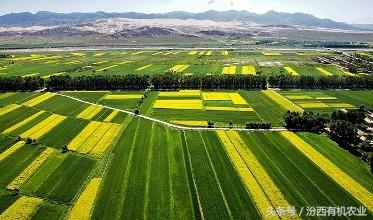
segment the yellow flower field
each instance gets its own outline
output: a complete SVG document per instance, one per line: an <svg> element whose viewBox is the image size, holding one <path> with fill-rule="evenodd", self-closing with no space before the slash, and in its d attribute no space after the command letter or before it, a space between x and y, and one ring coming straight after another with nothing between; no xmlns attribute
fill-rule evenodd
<svg viewBox="0 0 373 220"><path fill-rule="evenodd" d="M203 92L202 95L202 99L206 101L227 101L231 100L231 98L228 93L224 92Z"/></svg>
<svg viewBox="0 0 373 220"><path fill-rule="evenodd" d="M125 64L130 63L130 61L123 61L116 64L121 65Z"/></svg>
<svg viewBox="0 0 373 220"><path fill-rule="evenodd" d="M290 101L273 90L263 90L262 92L268 97L278 104L280 105L284 108L291 111L299 112L303 112L303 109L300 108Z"/></svg>
<svg viewBox="0 0 373 220"><path fill-rule="evenodd" d="M93 178L89 183L84 190L74 205L67 215L67 219L70 220L89 220L93 209L97 194L98 194L102 180L101 178Z"/></svg>
<svg viewBox="0 0 373 220"><path fill-rule="evenodd" d="M284 131L280 134L289 141L295 147L317 165L325 174L329 176L337 183L341 186L365 206L368 210L373 211L373 194L357 182L347 174L334 164L296 134L292 132L288 131Z"/></svg>
<svg viewBox="0 0 373 220"><path fill-rule="evenodd" d="M332 76L335 75L330 72L321 67L319 67L315 68L323 74L327 76Z"/></svg>
<svg viewBox="0 0 373 220"><path fill-rule="evenodd" d="M25 78L26 77L30 77L38 75L40 73L29 73L31 74L22 75L21 77Z"/></svg>
<svg viewBox="0 0 373 220"><path fill-rule="evenodd" d="M161 97L200 97L201 93L201 91L199 90L181 90L177 92L159 92L158 96Z"/></svg>
<svg viewBox="0 0 373 220"><path fill-rule="evenodd" d="M99 113L103 108L103 107L95 105L91 105L89 106L85 109L78 115L75 117L79 118L86 119L88 120L91 119Z"/></svg>
<svg viewBox="0 0 373 220"><path fill-rule="evenodd" d="M222 143L232 163L246 188L250 194L255 203L256 207L257 207L259 212L263 218L267 217L268 218L267 214L267 210L271 207L276 208L273 207L268 198L265 194L262 188L257 181L238 152L236 151L235 147L231 142L229 138L225 132L220 130L216 132ZM279 219L274 216L273 219Z"/></svg>
<svg viewBox="0 0 373 220"><path fill-rule="evenodd" d="M104 60L106 61L101 61L93 63L91 64L96 65L103 64L108 62L110 61Z"/></svg>
<svg viewBox="0 0 373 220"><path fill-rule="evenodd" d="M86 154L90 152L96 145L106 132L108 132L108 131L111 126L111 124L109 123L101 123L100 127L90 136L89 136L83 144L79 147L78 152Z"/></svg>
<svg viewBox="0 0 373 220"><path fill-rule="evenodd" d="M259 162L251 151L249 147L245 144L239 135L236 131L227 131L226 133L229 138L231 142L235 147L235 148L245 162L251 172L255 177L259 184L262 188L271 202L275 207L289 207L290 205L282 194L281 192L270 177L266 171Z"/></svg>
<svg viewBox="0 0 373 220"><path fill-rule="evenodd" d="M204 127L208 126L208 122L206 121L187 120L173 120L169 122L171 123L181 125L196 127Z"/></svg>
<svg viewBox="0 0 373 220"><path fill-rule="evenodd" d="M199 55L200 55L200 56L205 54L205 51L201 51L197 54Z"/></svg>
<svg viewBox="0 0 373 220"><path fill-rule="evenodd" d="M114 68L118 66L117 64L103 68L97 70L97 72L100 72L108 70Z"/></svg>
<svg viewBox="0 0 373 220"><path fill-rule="evenodd" d="M186 70L189 66L190 65L179 64L169 69L169 71L174 72L182 72Z"/></svg>
<svg viewBox="0 0 373 220"><path fill-rule="evenodd" d="M133 99L141 99L143 96L143 94L123 94L119 95L111 94L112 95L108 95L103 98L103 99L116 100Z"/></svg>
<svg viewBox="0 0 373 220"><path fill-rule="evenodd" d="M205 106L205 110L208 111L237 111L239 110L235 107L223 107L209 106Z"/></svg>
<svg viewBox="0 0 373 220"><path fill-rule="evenodd" d="M152 56L158 55L163 53L163 51L158 51L160 52L153 53Z"/></svg>
<svg viewBox="0 0 373 220"><path fill-rule="evenodd" d="M337 98L335 97L328 97L324 96L326 97L315 97L316 100L337 100Z"/></svg>
<svg viewBox="0 0 373 220"><path fill-rule="evenodd" d="M223 56L228 56L229 54L229 52L228 51L224 51L220 54Z"/></svg>
<svg viewBox="0 0 373 220"><path fill-rule="evenodd" d="M252 112L255 110L252 108L237 108L238 111L243 112Z"/></svg>
<svg viewBox="0 0 373 220"><path fill-rule="evenodd" d="M177 109L196 110L203 110L203 107L202 100L192 99L188 99L190 100L156 100L156 101L153 106L153 108L158 109Z"/></svg>
<svg viewBox="0 0 373 220"><path fill-rule="evenodd" d="M195 55L199 52L197 51L192 51L187 54L189 55Z"/></svg>
<svg viewBox="0 0 373 220"><path fill-rule="evenodd" d="M111 126L109 129L99 141L89 154L90 154L95 157L100 158L101 158L107 149L118 135L121 129L121 125L113 124L111 124Z"/></svg>
<svg viewBox="0 0 373 220"><path fill-rule="evenodd" d="M223 67L222 74L235 74L237 69L237 67L235 66L230 66L228 67Z"/></svg>
<svg viewBox="0 0 373 220"><path fill-rule="evenodd" d="M305 108L329 108L330 106L324 103L312 102L308 103L302 103L298 104L300 107Z"/></svg>
<svg viewBox="0 0 373 220"><path fill-rule="evenodd" d="M346 103L328 103L329 106L335 108L356 108L356 107L350 104Z"/></svg>
<svg viewBox="0 0 373 220"><path fill-rule="evenodd" d="M65 74L65 72L60 72L58 73L52 74L41 77L45 79L47 78L50 78L52 76L57 76Z"/></svg>
<svg viewBox="0 0 373 220"><path fill-rule="evenodd" d="M22 104L29 107L33 107L51 98L55 96L54 94L47 92L49 93L45 93L34 98Z"/></svg>
<svg viewBox="0 0 373 220"><path fill-rule="evenodd" d="M356 74L354 74L350 72L344 71L345 74L349 76L359 76Z"/></svg>
<svg viewBox="0 0 373 220"><path fill-rule="evenodd" d="M285 97L291 100L303 100L314 99L310 96L306 95L289 95L285 96Z"/></svg>
<svg viewBox="0 0 373 220"><path fill-rule="evenodd" d="M0 219L3 220L8 220L21 219L19 220L27 219L31 219L32 217L36 212L38 208L42 205L43 201L42 199L25 196L22 196L14 203L0 215Z"/></svg>
<svg viewBox="0 0 373 220"><path fill-rule="evenodd" d="M145 53L145 51L140 51L136 52L131 54L132 55L139 55Z"/></svg>
<svg viewBox="0 0 373 220"><path fill-rule="evenodd" d="M234 93L228 93L229 96L233 103L233 104L238 105L244 105L248 104L244 98L239 94L236 92Z"/></svg>
<svg viewBox="0 0 373 220"><path fill-rule="evenodd" d="M49 117L20 135L21 138L25 138L38 139L50 131L68 117L64 116L58 115L56 114L54 114Z"/></svg>
<svg viewBox="0 0 373 220"><path fill-rule="evenodd" d="M247 75L256 75L256 70L254 66L250 65L251 66L243 66L242 69L242 74Z"/></svg>
<svg viewBox="0 0 373 220"><path fill-rule="evenodd" d="M105 118L104 122L110 122L118 115L119 111L115 110L110 114L110 115Z"/></svg>
<svg viewBox="0 0 373 220"><path fill-rule="evenodd" d="M28 180L43 163L56 151L52 148L47 148L26 168L22 172L22 173L13 180L7 187L7 189L11 190L20 189L23 184Z"/></svg>
<svg viewBox="0 0 373 220"><path fill-rule="evenodd" d="M77 151L82 144L96 131L101 124L100 122L92 121L68 144L68 149L73 151Z"/></svg>
<svg viewBox="0 0 373 220"><path fill-rule="evenodd" d="M0 161L4 160L4 159L12 154L18 150L25 145L25 142L21 141L20 141L16 143L3 152L1 153L0 154Z"/></svg>
<svg viewBox="0 0 373 220"><path fill-rule="evenodd" d="M21 107L20 105L14 104L10 104L12 105L8 105L4 107L0 108L0 116L4 115Z"/></svg>
<svg viewBox="0 0 373 220"><path fill-rule="evenodd" d="M19 128L24 125L28 123L39 116L45 112L43 111L39 111L39 112L31 116L16 124L10 127L2 132L4 134L8 134Z"/></svg>
<svg viewBox="0 0 373 220"><path fill-rule="evenodd" d="M276 52L262 52L263 55L268 56L280 56L283 54Z"/></svg>
<svg viewBox="0 0 373 220"><path fill-rule="evenodd" d="M163 55L167 56L165 55L169 55L175 52L172 51L170 51L163 54Z"/></svg>
<svg viewBox="0 0 373 220"><path fill-rule="evenodd" d="M298 76L301 75L297 72L291 67L286 66L286 67L283 68L291 75L294 76Z"/></svg>
<svg viewBox="0 0 373 220"><path fill-rule="evenodd" d="M147 65L137 68L136 71L141 71L146 69L154 65L152 64L148 64L150 65ZM165 55L166 55L166 54L165 53Z"/></svg>
<svg viewBox="0 0 373 220"><path fill-rule="evenodd" d="M208 51L207 53L206 51L206 56L211 56L212 55L212 51Z"/></svg>

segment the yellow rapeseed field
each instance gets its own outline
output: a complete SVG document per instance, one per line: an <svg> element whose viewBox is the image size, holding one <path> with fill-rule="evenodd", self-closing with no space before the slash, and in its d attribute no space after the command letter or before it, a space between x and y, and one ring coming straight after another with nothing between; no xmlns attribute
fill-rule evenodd
<svg viewBox="0 0 373 220"><path fill-rule="evenodd" d="M125 64L130 63L130 61L123 61L116 64L121 65Z"/></svg>
<svg viewBox="0 0 373 220"><path fill-rule="evenodd" d="M98 53L93 56L95 57L99 57L104 55L106 53Z"/></svg>
<svg viewBox="0 0 373 220"><path fill-rule="evenodd" d="M96 131L101 124L100 122L92 121L68 144L68 149L73 151L77 151L82 144Z"/></svg>
<svg viewBox="0 0 373 220"><path fill-rule="evenodd" d="M33 107L51 98L55 96L54 94L48 92L46 93L45 93L30 100L22 104L29 107Z"/></svg>
<svg viewBox="0 0 373 220"><path fill-rule="evenodd" d="M78 152L86 154L90 152L96 145L104 135L108 131L111 126L111 124L109 123L101 123L100 127L91 135L87 138L85 142L79 147Z"/></svg>
<svg viewBox="0 0 373 220"><path fill-rule="evenodd" d="M21 138L25 138L38 139L50 131L68 117L64 116L58 115L56 114L54 114L49 117L20 135Z"/></svg>
<svg viewBox="0 0 373 220"><path fill-rule="evenodd" d="M197 51L192 51L187 54L189 55L195 55L199 52Z"/></svg>
<svg viewBox="0 0 373 220"><path fill-rule="evenodd" d="M285 97L291 100L303 100L314 99L310 96L306 95L289 95L285 96Z"/></svg>
<svg viewBox="0 0 373 220"><path fill-rule="evenodd" d="M38 75L40 73L29 73L31 74L22 75L21 77L25 78L26 77L30 77Z"/></svg>
<svg viewBox="0 0 373 220"><path fill-rule="evenodd" d="M144 51L139 51L131 54L132 55L137 55L144 54L146 52Z"/></svg>
<svg viewBox="0 0 373 220"><path fill-rule="evenodd" d="M202 100L192 99L190 100L156 100L155 104L154 104L153 108L158 109L176 109L195 110L203 110L203 105Z"/></svg>
<svg viewBox="0 0 373 220"><path fill-rule="evenodd" d="M197 54L199 55L200 55L200 56L205 54L205 51L201 51Z"/></svg>
<svg viewBox="0 0 373 220"><path fill-rule="evenodd" d="M97 194L98 194L102 180L101 178L93 178L89 183L84 190L74 205L67 215L67 219L70 220L89 220L93 209Z"/></svg>
<svg viewBox="0 0 373 220"><path fill-rule="evenodd" d="M247 108L237 108L238 111L243 112L253 112L254 110L255 109L251 108L245 107Z"/></svg>
<svg viewBox="0 0 373 220"><path fill-rule="evenodd" d="M208 111L237 111L239 110L235 107L221 107L209 106L205 106L205 110Z"/></svg>
<svg viewBox="0 0 373 220"><path fill-rule="evenodd" d="M25 143L24 141L20 141L16 143L3 152L1 153L0 154L0 161L4 160L6 158L12 154L17 151L26 144Z"/></svg>
<svg viewBox="0 0 373 220"><path fill-rule="evenodd" d="M212 51L207 51L206 54L206 56L211 56L212 55Z"/></svg>
<svg viewBox="0 0 373 220"><path fill-rule="evenodd" d="M220 139L230 159L241 179L243 183L253 199L257 208L259 212L263 218L267 217L268 218L267 214L267 210L272 206L268 198L265 194L262 188L257 181L251 172L248 168L245 162L240 155L236 150L234 146L225 132L220 130L216 132ZM275 217L272 219L280 219Z"/></svg>
<svg viewBox="0 0 373 220"><path fill-rule="evenodd" d="M298 104L300 107L305 108L329 108L330 106L324 103L318 102L310 102L308 103L302 103Z"/></svg>
<svg viewBox="0 0 373 220"><path fill-rule="evenodd" d="M223 56L228 56L229 54L229 52L228 51L224 51L220 54Z"/></svg>
<svg viewBox="0 0 373 220"><path fill-rule="evenodd" d="M107 149L118 135L121 129L121 125L115 124L111 124L110 128L109 129L99 141L90 153L93 156L99 158L101 158L104 154Z"/></svg>
<svg viewBox="0 0 373 220"><path fill-rule="evenodd" d="M202 92L202 99L206 101L227 101L231 100L231 98L228 93L224 92Z"/></svg>
<svg viewBox="0 0 373 220"><path fill-rule="evenodd" d="M136 71L141 71L146 69L154 65L152 64L148 64L150 65L147 65L137 68Z"/></svg>
<svg viewBox="0 0 373 220"><path fill-rule="evenodd" d="M222 74L235 74L237 69L237 67L235 66L230 66L228 67L223 67Z"/></svg>
<svg viewBox="0 0 373 220"><path fill-rule="evenodd" d="M177 65L169 69L169 71L174 72L179 72L177 73L185 71L189 66L189 65L180 64L178 65Z"/></svg>
<svg viewBox="0 0 373 220"><path fill-rule="evenodd" d="M245 162L247 166L251 172L255 177L257 181L264 191L271 202L275 207L289 207L290 205L282 194L281 192L270 177L266 171L259 162L249 148L244 142L236 131L227 131L226 133L231 142L235 147L235 148Z"/></svg>
<svg viewBox="0 0 373 220"><path fill-rule="evenodd" d="M118 115L119 111L115 110L110 114L110 115L105 118L104 122L110 122Z"/></svg>
<svg viewBox="0 0 373 220"><path fill-rule="evenodd" d="M21 107L20 105L14 104L10 104L12 105L8 105L4 107L0 108L0 116L4 115L8 113Z"/></svg>
<svg viewBox="0 0 373 220"><path fill-rule="evenodd" d="M106 61L101 61L93 63L91 64L96 65L103 64L108 62L110 61L104 60Z"/></svg>
<svg viewBox="0 0 373 220"><path fill-rule="evenodd" d="M52 148L47 148L29 165L23 170L21 174L18 175L7 187L7 189L11 190L20 189L23 184L28 180L43 163L56 151Z"/></svg>
<svg viewBox="0 0 373 220"><path fill-rule="evenodd" d="M169 122L171 123L181 125L196 127L204 127L208 126L208 122L206 121L189 120L173 120Z"/></svg>
<svg viewBox="0 0 373 220"><path fill-rule="evenodd" d="M250 65L251 66L243 66L242 69L242 74L247 75L256 75L256 70L254 66Z"/></svg>
<svg viewBox="0 0 373 220"><path fill-rule="evenodd" d="M350 104L346 103L328 103L329 106L335 108L356 108L356 107Z"/></svg>
<svg viewBox="0 0 373 220"><path fill-rule="evenodd" d="M284 108L291 111L300 112L304 112L302 111L304 110L297 106L293 103L276 92L272 90L266 90L262 91L264 94L275 102L280 105Z"/></svg>
<svg viewBox="0 0 373 220"><path fill-rule="evenodd" d="M334 75L330 72L321 67L317 67L319 68L315 68L323 74L327 76L332 76Z"/></svg>
<svg viewBox="0 0 373 220"><path fill-rule="evenodd" d="M86 119L88 120L91 119L99 113L103 108L103 107L95 105L90 105L79 114L75 117L79 118Z"/></svg>
<svg viewBox="0 0 373 220"><path fill-rule="evenodd" d="M28 123L39 116L44 113L44 111L40 111L35 114L14 125L10 127L2 132L4 134L8 134L19 128Z"/></svg>
<svg viewBox="0 0 373 220"><path fill-rule="evenodd" d="M373 194L368 190L357 182L347 174L325 157L319 152L297 135L295 133L288 131L284 131L280 134L296 147L300 151L318 166L325 174L329 176L359 201L365 206L368 210L373 211Z"/></svg>
<svg viewBox="0 0 373 220"><path fill-rule="evenodd" d="M276 52L275 52L262 52L263 55L268 56L279 56L283 54Z"/></svg>
<svg viewBox="0 0 373 220"><path fill-rule="evenodd" d="M336 100L339 98L333 97L329 97L325 96L323 97L315 97L316 100Z"/></svg>
<svg viewBox="0 0 373 220"><path fill-rule="evenodd" d="M133 99L141 99L143 96L143 94L123 94L119 95L112 94L105 96L104 99L116 100Z"/></svg>
<svg viewBox="0 0 373 220"><path fill-rule="evenodd" d="M158 51L160 52L153 53L152 56L158 55L163 53L163 51Z"/></svg>
<svg viewBox="0 0 373 220"><path fill-rule="evenodd" d="M177 92L159 92L158 96L161 97L200 97L201 93L201 91L199 90L181 90Z"/></svg>
<svg viewBox="0 0 373 220"><path fill-rule="evenodd" d="M344 71L345 74L349 76L359 76L356 74L354 74L350 72Z"/></svg>
<svg viewBox="0 0 373 220"><path fill-rule="evenodd" d="M283 68L291 75L295 76L299 76L299 73L297 72L291 67L286 66L286 67Z"/></svg>
<svg viewBox="0 0 373 220"><path fill-rule="evenodd" d="M246 101L239 93L235 92L233 93L228 93L229 96L233 103L233 104L238 105L244 105L249 104Z"/></svg>
<svg viewBox="0 0 373 220"><path fill-rule="evenodd" d="M36 212L38 208L42 205L43 201L42 199L25 196L22 196L14 203L1 214L0 217L1 220L13 220L17 219L22 220L31 219L32 217Z"/></svg>
<svg viewBox="0 0 373 220"><path fill-rule="evenodd" d="M103 68L97 70L97 72L99 72L106 71L106 70L114 68L118 66L117 64Z"/></svg>

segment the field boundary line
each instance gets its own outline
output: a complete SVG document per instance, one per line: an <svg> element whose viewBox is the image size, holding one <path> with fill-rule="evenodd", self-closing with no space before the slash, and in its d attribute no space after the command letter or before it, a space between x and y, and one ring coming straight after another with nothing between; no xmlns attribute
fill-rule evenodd
<svg viewBox="0 0 373 220"><path fill-rule="evenodd" d="M124 113L128 114L128 115L140 118L158 123L170 128L181 130L207 131L225 130L238 131L286 131L287 129L283 127L277 127L269 129L253 129L239 128L221 127L217 128L197 127L188 127L176 125L162 120L143 115L139 114L136 114L133 112L112 107L96 103L94 103L87 101L74 97L67 95L59 93L53 93L53 94L61 96L72 99L76 101L81 102L87 104L99 106L104 108L118 111Z"/></svg>

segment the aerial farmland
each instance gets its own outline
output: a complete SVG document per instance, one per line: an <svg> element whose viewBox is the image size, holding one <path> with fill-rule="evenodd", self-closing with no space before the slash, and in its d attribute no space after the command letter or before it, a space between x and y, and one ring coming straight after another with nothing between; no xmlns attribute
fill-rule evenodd
<svg viewBox="0 0 373 220"><path fill-rule="evenodd" d="M312 219L311 209L319 207L354 207L354 212L360 215L345 217L369 219L373 218L373 178L368 163L340 146L328 133L289 128L285 115L291 112L299 116L306 113L328 118L337 112L355 112L363 109L370 114L373 109L373 91L368 88L348 89L284 89L273 86L268 78L276 75L293 78L309 77L320 81L335 77L348 80L357 80L368 76L364 73L352 73L335 64L321 64L314 60L314 56L340 56L334 51L301 51L181 50L118 50L21 53L12 53L0 60L0 77L5 80L25 81L35 79L43 83L42 88L31 91L16 89L0 93L0 219L280 219ZM179 77L186 81L192 77L217 77L212 79L234 79L253 80L258 77L266 82L249 88L223 87L219 89L206 88L202 85L159 88L157 78L160 73L162 77ZM149 85L143 89L76 89L75 85L97 77L109 77L113 75L122 77L143 76ZM64 82L71 79L70 89L55 89L54 82Z"/></svg>

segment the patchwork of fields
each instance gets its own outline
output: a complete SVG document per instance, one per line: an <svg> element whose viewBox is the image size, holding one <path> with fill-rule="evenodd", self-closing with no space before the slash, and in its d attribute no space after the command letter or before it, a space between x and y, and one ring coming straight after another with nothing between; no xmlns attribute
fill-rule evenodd
<svg viewBox="0 0 373 220"><path fill-rule="evenodd" d="M309 208L322 206L366 208L364 219L371 219L373 215L373 178L366 164L342 149L325 136L307 133L277 132L239 132L231 130L204 131L200 130L175 130L145 119L127 115L119 110L133 110L141 99L140 113L175 123L191 126L205 126L208 119L223 125L230 121L240 124L250 121L270 122L278 126L282 125L282 116L288 109L295 108L301 111L310 109L321 112L325 112L340 108L355 108L362 104L372 109L372 91L213 91L183 90L171 92L150 92L144 96L144 92L79 92L67 91L62 94L111 107L117 110L106 108L50 93L0 93L0 170L6 172L0 172L0 219L181 219L279 219L277 215L290 219L312 218L307 215Z"/></svg>
<svg viewBox="0 0 373 220"><path fill-rule="evenodd" d="M149 50L124 50L122 51L90 51L70 52L36 53L38 54L26 53L13 54L11 58L0 59L0 76L39 76L45 78L55 75L69 75L74 76L104 74L126 74L130 73L145 74L150 74L172 72L189 75L198 73L207 74L249 74L247 75L286 73L296 76L302 75L323 76L341 75L350 76L354 76L354 74L349 73L333 65L325 65L319 64L313 61L311 57L329 54L324 52L313 51L300 53L288 51L272 52L234 51L227 51L211 50L207 51L191 50L163 50L159 51Z"/></svg>

